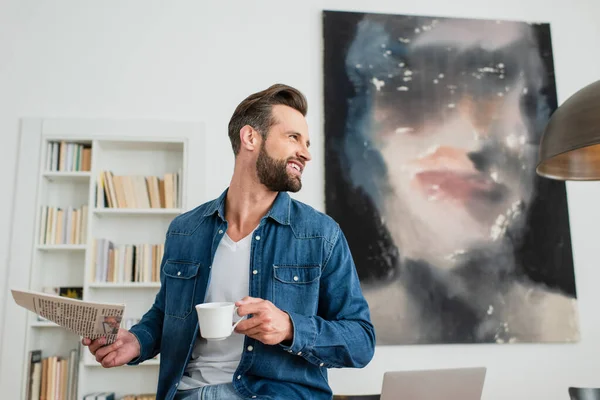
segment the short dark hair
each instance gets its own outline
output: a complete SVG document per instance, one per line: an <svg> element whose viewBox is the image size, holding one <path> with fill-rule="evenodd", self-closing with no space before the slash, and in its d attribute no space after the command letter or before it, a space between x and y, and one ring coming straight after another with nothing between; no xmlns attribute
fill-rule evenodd
<svg viewBox="0 0 600 400"><path fill-rule="evenodd" d="M228 132L234 154L239 154L241 144L240 139L240 130L246 125L250 126L260 133L264 140L266 138L270 127L276 123L272 114L272 107L275 105L283 105L288 106L298 111L305 117L307 113L307 101L304 95L298 90L290 86L282 84L274 84L265 90L252 94L242 101L237 107L230 120L228 128Z"/></svg>

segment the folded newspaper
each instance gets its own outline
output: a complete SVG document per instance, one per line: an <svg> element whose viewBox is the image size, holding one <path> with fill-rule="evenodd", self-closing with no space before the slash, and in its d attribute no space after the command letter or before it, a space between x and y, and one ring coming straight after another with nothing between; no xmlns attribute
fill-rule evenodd
<svg viewBox="0 0 600 400"><path fill-rule="evenodd" d="M103 336L107 338L107 344L113 343L116 339L124 311L125 305L108 303L90 302L32 291L11 290L14 299L17 304L58 325L83 337L89 338L93 340Z"/></svg>

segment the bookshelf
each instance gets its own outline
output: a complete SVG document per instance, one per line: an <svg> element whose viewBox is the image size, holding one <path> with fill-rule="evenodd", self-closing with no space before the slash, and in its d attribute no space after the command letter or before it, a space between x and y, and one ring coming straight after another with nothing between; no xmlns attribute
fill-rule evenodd
<svg viewBox="0 0 600 400"><path fill-rule="evenodd" d="M94 209L93 213L99 216L117 216L115 217L124 216L147 216L156 215L175 216L181 213L181 209L177 208L161 209L117 209L107 208L105 209Z"/></svg>
<svg viewBox="0 0 600 400"><path fill-rule="evenodd" d="M50 292L53 288L73 296L80 294L84 300L127 304L122 323L128 320L138 320L151 306L160 287L158 273L166 231L173 218L202 201L202 164L188 161L191 149L195 149L195 155L202 151L201 139L202 125L194 123L174 123L129 122L62 120L45 125L41 123L34 124L38 141L39 167L36 174L35 197L30 203L30 213L34 215L29 240L21 237L20 244L29 242L29 273L24 285L15 285L10 281L11 287ZM114 392L117 398L130 394L155 393L157 384L159 359L151 360L134 367L126 366L109 369L102 368L80 343L81 338L47 321L40 321L35 314L26 311L19 383L13 390L14 398L24 398L29 385L28 368L31 351L41 350L44 358L56 356L71 361L73 348L78 351L74 377L77 388L77 400L92 392ZM187 193L189 165L195 166L192 176L199 186Z"/></svg>
<svg viewBox="0 0 600 400"><path fill-rule="evenodd" d="M39 244L36 246L36 250L49 252L72 251L85 251L87 247L85 244L67 244L63 245L45 244Z"/></svg>
<svg viewBox="0 0 600 400"><path fill-rule="evenodd" d="M90 180L91 176L90 172L85 171L73 172L43 171L42 175L45 179L51 182L67 181L76 182L82 182L86 183Z"/></svg>
<svg viewBox="0 0 600 400"><path fill-rule="evenodd" d="M101 282L95 282L88 285L89 288L101 289L105 288L108 289L115 288L113 289L124 288L160 288L160 282L127 282L123 283Z"/></svg>
<svg viewBox="0 0 600 400"><path fill-rule="evenodd" d="M160 361L158 360L149 360L145 362L134 367L128 366L122 367L124 368L128 368L149 367L156 367L160 365ZM95 367L99 368L102 366L94 360L92 361L87 361L83 364L87 367L93 368Z"/></svg>

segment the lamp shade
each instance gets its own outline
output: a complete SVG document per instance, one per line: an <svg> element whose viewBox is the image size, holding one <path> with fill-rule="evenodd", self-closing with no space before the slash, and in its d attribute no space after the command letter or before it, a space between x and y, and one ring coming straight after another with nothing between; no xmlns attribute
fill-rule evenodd
<svg viewBox="0 0 600 400"><path fill-rule="evenodd" d="M537 175L560 180L600 180L600 80L581 89L565 101L552 115L547 125L540 144L539 153L539 162L536 169Z"/></svg>

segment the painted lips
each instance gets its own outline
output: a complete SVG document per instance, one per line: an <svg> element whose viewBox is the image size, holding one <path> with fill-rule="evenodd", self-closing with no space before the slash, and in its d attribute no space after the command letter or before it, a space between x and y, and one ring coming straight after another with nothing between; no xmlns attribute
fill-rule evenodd
<svg viewBox="0 0 600 400"><path fill-rule="evenodd" d="M475 196L486 195L491 198L493 194L500 193L503 186L488 175L476 169L473 163L469 158L465 150L451 147L438 147L411 163L416 167L412 182L430 199L434 200L446 198L451 198L459 200L468 200Z"/></svg>

